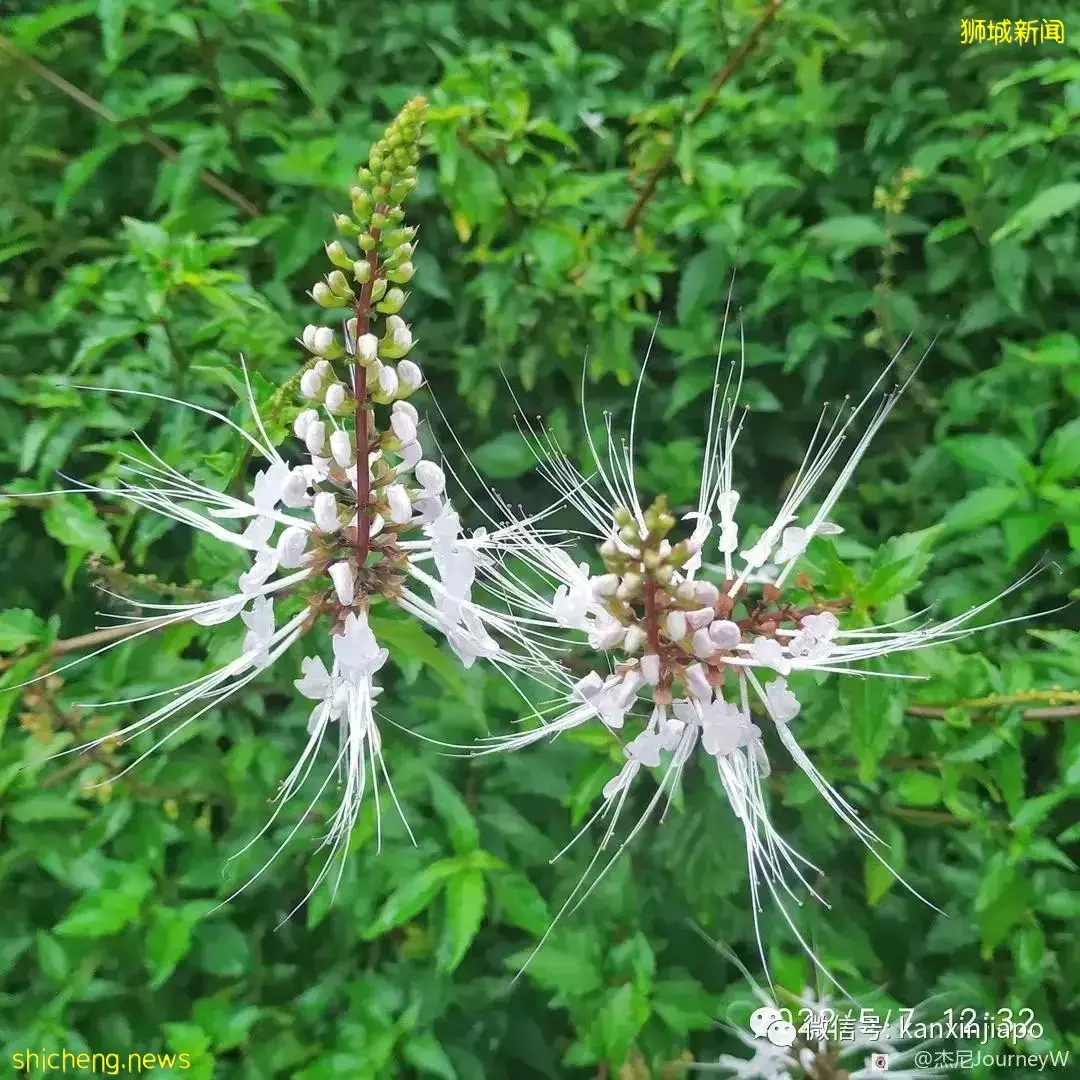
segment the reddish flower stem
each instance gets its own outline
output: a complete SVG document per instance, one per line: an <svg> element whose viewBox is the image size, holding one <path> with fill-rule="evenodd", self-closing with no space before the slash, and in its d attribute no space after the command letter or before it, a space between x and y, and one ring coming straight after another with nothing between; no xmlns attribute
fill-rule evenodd
<svg viewBox="0 0 1080 1080"><path fill-rule="evenodd" d="M370 516L368 510L370 495L370 439L367 403L367 370L354 355L353 374L355 401L354 421L356 440L357 522L355 545L360 568L366 564L370 548ZM369 330L374 284L378 278L378 246L380 230L371 230L375 245L366 257L371 274L353 308L356 321L356 329L354 346L358 346L359 338ZM386 207L379 205L376 212L384 212Z"/></svg>

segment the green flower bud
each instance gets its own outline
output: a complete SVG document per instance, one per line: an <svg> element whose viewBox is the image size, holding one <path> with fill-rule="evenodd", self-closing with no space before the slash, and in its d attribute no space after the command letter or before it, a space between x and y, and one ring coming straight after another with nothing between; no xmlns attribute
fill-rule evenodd
<svg viewBox="0 0 1080 1080"><path fill-rule="evenodd" d="M353 291L343 273L339 270L335 270L330 273L327 278L327 284L333 294L338 297L347 300L351 300L355 297Z"/></svg>
<svg viewBox="0 0 1080 1080"><path fill-rule="evenodd" d="M334 217L334 222L339 232L347 236L356 236L360 231L359 227L348 215L342 214L336 214Z"/></svg>
<svg viewBox="0 0 1080 1080"><path fill-rule="evenodd" d="M359 248L366 253L375 250L376 246L376 241L373 235L367 231L358 236L357 241Z"/></svg>
<svg viewBox="0 0 1080 1080"><path fill-rule="evenodd" d="M371 295L372 302L376 303L382 300L387 290L387 283L385 279L379 278L373 284Z"/></svg>
<svg viewBox="0 0 1080 1080"><path fill-rule="evenodd" d="M387 271L387 278L395 284L400 285L406 284L411 281L415 274L415 265L411 262L406 262L391 270Z"/></svg>
<svg viewBox="0 0 1080 1080"><path fill-rule="evenodd" d="M335 240L325 246L326 253L332 264L343 269L350 269L354 261L341 243Z"/></svg>
<svg viewBox="0 0 1080 1080"><path fill-rule="evenodd" d="M406 298L405 293L399 288L393 288L388 290L383 300L376 305L376 309L381 313L386 314L396 314L403 308Z"/></svg>
<svg viewBox="0 0 1080 1080"><path fill-rule="evenodd" d="M372 230L382 230L387 226L388 220L384 213L376 211L372 216L371 221L371 226Z"/></svg>
<svg viewBox="0 0 1080 1080"><path fill-rule="evenodd" d="M370 263L366 260L357 260L352 265L353 276L357 283L362 285L367 283L372 277L372 268Z"/></svg>
<svg viewBox="0 0 1080 1080"><path fill-rule="evenodd" d="M328 285L324 282L318 282L313 286L311 294L314 301L321 306L327 308L339 308L345 306L345 301L332 293Z"/></svg>

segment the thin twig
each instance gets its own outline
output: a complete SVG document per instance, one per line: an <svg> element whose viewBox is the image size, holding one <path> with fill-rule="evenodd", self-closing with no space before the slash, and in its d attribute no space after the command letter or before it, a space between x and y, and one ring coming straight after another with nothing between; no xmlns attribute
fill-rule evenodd
<svg viewBox="0 0 1080 1080"><path fill-rule="evenodd" d="M102 104L37 60L25 54L4 37L0 35L0 49L24 64L31 70L79 104L110 124L120 125L122 120ZM251 217L257 218L262 216L262 211L238 192L208 170L202 169L199 174L199 180ZM136 126L139 135L169 161L177 161L181 155L173 147L144 127Z"/></svg>
<svg viewBox="0 0 1080 1080"><path fill-rule="evenodd" d="M687 119L686 126L692 127L713 103L722 87L740 70L768 24L781 6L782 0L770 0L753 29L731 55L723 68L714 78L700 103ZM645 206L654 194L660 180L674 161L674 152L669 150L654 167L624 221L624 227L629 229L635 226Z"/></svg>

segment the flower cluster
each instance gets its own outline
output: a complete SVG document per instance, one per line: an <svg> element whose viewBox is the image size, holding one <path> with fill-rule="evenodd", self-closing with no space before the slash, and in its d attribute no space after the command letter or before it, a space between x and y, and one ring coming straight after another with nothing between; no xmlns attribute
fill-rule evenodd
<svg viewBox="0 0 1080 1080"><path fill-rule="evenodd" d="M881 842L839 792L820 773L798 742L795 728L802 704L787 680L795 672L878 675L855 666L859 662L949 641L972 632L969 624L1000 596L943 622L903 620L893 626L844 628L841 621L851 599L821 601L808 578L795 572L812 539L843 532L830 516L853 472L906 387L896 386L868 409L896 357L858 404L823 413L801 466L772 521L748 542L741 538L736 512L741 496L734 484L734 451L747 414L738 407L743 361L733 364L723 380L718 355L697 507L682 514L683 539L673 539L678 523L662 495L644 506L634 480L633 433L641 382L635 399L630 438L618 450L609 424L606 456L589 440L595 471L585 477L559 448L553 434L521 423L544 476L580 513L598 540L603 573L593 574L588 563L575 564L565 551L528 550L525 557L549 580L555 595L530 609L533 616L547 614L575 637L590 669L568 688L555 716L526 731L490 738L481 753L515 750L588 723L599 723L621 744L623 764L603 789L603 803L584 828L603 816L609 820L593 860L568 903L580 904L665 798L669 802L694 752L716 774L744 835L755 928L764 885L800 943L814 956L782 902L792 876L816 897L807 872L820 872L777 833L769 818L764 785L771 769L760 718L834 811L885 866ZM660 767L661 779L641 816L600 872L592 874L598 858L611 842L631 788L643 770ZM811 501L828 469L839 465L834 481ZM854 441L853 430L866 411L870 419Z"/></svg>
<svg viewBox="0 0 1080 1080"><path fill-rule="evenodd" d="M243 499L216 491L189 478L146 448L150 461L128 459L116 488L82 484L77 489L124 499L247 552L251 561L228 596L192 604L138 604L153 614L130 616L136 636L187 621L208 627L240 618L246 628L239 656L210 674L172 691L168 702L107 739L123 741L187 715L131 765L237 692L302 639L308 649L296 690L312 702L306 747L279 790L277 807L258 837L267 832L288 800L308 781L326 734L337 728L339 749L308 810L337 776L341 795L325 840L331 850L316 885L345 850L367 789L374 786L378 814L378 779L388 780L374 707L380 689L375 680L390 654L378 641L369 618L372 601L390 602L442 634L466 668L479 658L529 674L547 665L547 654L535 643L537 622L482 604L477 589L497 600L506 587L501 560L519 547L547 541L530 519L466 533L446 493L446 475L420 446L421 415L410 400L425 382L420 368L411 358L414 336L400 314L408 298L400 287L413 278L416 229L405 224L403 202L416 183L416 162L426 103L421 97L409 102L373 149L352 190L352 214L335 216L339 238L325 246L332 269L310 292L323 309L343 309L341 328L309 324L299 337L307 358L295 384L303 401L293 426L300 458L287 461L269 439L244 372L256 434L251 434L214 410L154 394L121 390L193 408L234 429L266 463ZM296 613L279 623L275 606L301 599Z"/></svg>

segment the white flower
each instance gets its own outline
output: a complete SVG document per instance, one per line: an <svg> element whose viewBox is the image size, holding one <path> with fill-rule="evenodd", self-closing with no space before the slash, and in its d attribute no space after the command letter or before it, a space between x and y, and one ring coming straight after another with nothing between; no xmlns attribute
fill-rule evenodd
<svg viewBox="0 0 1080 1080"><path fill-rule="evenodd" d="M341 382L334 382L327 388L324 399L324 403L327 409L335 413L342 409L345 403L347 395L346 387Z"/></svg>
<svg viewBox="0 0 1080 1080"><path fill-rule="evenodd" d="M801 708L800 703L792 692L788 689L786 680L781 678L772 681L765 685L765 700L768 711L774 720L785 724L799 714Z"/></svg>
<svg viewBox="0 0 1080 1080"><path fill-rule="evenodd" d="M423 378L421 370L417 364L410 360L405 359L398 362L397 367L397 373L399 385L399 392L405 394L411 394L420 388L423 383Z"/></svg>
<svg viewBox="0 0 1080 1080"><path fill-rule="evenodd" d="M351 612L345 619L343 633L332 636L332 644L335 657L345 677L353 681L371 678L385 663L388 657L388 650L379 646L369 627L366 613Z"/></svg>
<svg viewBox="0 0 1080 1080"><path fill-rule="evenodd" d="M311 454L321 456L325 453L326 435L326 426L324 422L317 420L310 423L307 428L304 439L306 447Z"/></svg>
<svg viewBox="0 0 1080 1080"><path fill-rule="evenodd" d="M307 531L299 526L290 526L283 531L278 540L276 548L279 567L294 568L302 565L308 537Z"/></svg>
<svg viewBox="0 0 1080 1080"><path fill-rule="evenodd" d="M309 426L319 418L319 413L314 408L309 408L300 412L295 419L293 429L297 438L304 440Z"/></svg>
<svg viewBox="0 0 1080 1080"><path fill-rule="evenodd" d="M348 430L338 428L330 435L330 448L333 459L341 468L349 468L355 464L355 455L351 436Z"/></svg>
<svg viewBox="0 0 1080 1080"><path fill-rule="evenodd" d="M391 416L391 429L402 444L414 442L417 436L417 430L415 420L404 411L395 409Z"/></svg>
<svg viewBox="0 0 1080 1080"><path fill-rule="evenodd" d="M355 572L351 564L347 561L340 561L333 564L328 568L328 572L333 582L338 602L345 606L349 606L353 603L355 592Z"/></svg>
<svg viewBox="0 0 1080 1080"><path fill-rule="evenodd" d="M421 461L415 465L415 478L422 488L424 497L438 496L445 489L445 477L441 468L430 461Z"/></svg>
<svg viewBox="0 0 1080 1080"><path fill-rule="evenodd" d="M244 652L254 651L256 655L252 662L253 666L260 669L267 666L270 662L269 653L275 630L272 602L264 596L259 596L254 600L250 612L241 612L241 618L248 629L242 645Z"/></svg>
<svg viewBox="0 0 1080 1080"><path fill-rule="evenodd" d="M387 485L384 491L389 506L391 522L395 524L407 524L412 519L412 504L405 485L395 483Z"/></svg>
<svg viewBox="0 0 1080 1080"><path fill-rule="evenodd" d="M374 363L378 357L378 339L374 334L366 333L359 338L356 345L356 357L362 365L368 366Z"/></svg>
<svg viewBox="0 0 1080 1080"><path fill-rule="evenodd" d="M336 532L340 528L337 501L332 492L320 492L314 496L313 509L313 515L315 523L319 530L324 533Z"/></svg>

